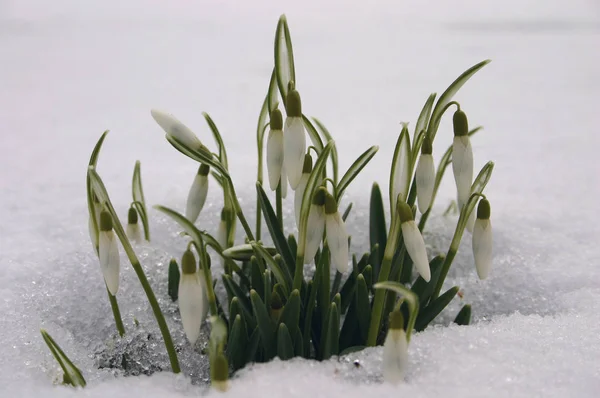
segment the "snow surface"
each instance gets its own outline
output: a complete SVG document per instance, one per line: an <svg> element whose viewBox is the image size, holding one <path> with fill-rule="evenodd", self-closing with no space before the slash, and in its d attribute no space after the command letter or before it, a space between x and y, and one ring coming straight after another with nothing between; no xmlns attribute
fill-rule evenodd
<svg viewBox="0 0 600 398"><path fill-rule="evenodd" d="M466 238L446 283L461 286L464 296L453 303L439 325L415 335L410 346L410 369L404 386L381 385L379 348L324 363L301 360L255 365L241 372L232 383L228 396L345 396L378 395L476 397L596 397L600 392L600 294L598 193L598 97L600 93L600 6L596 0L461 1L293 2L149 1L7 0L0 2L0 118L3 131L0 148L0 314L0 390L3 396L69 397L196 396L206 391L190 381L207 377L200 356L182 343L183 376L160 372L150 377L115 377L116 370L98 369L104 354L131 346L147 348L136 372L150 372L144 365L167 363L162 341L146 338L157 330L131 268L125 265L119 299L129 336L114 347L114 328L99 269L88 238L84 180L89 153L103 129L110 129L98 167L117 208L125 217L134 162L140 158L147 201L182 209L196 166L171 148L150 116L150 107L170 110L213 146L200 111L209 112L226 138L233 177L253 223L256 120L272 66L272 41L278 15L287 13L294 43L298 81L306 113L324 120L337 141L342 171L369 145L381 145L379 153L347 192L355 206L347 227L354 232L352 251L365 251L368 189L377 180L386 193L389 164L400 121L414 121L429 92L441 92L461 71L485 58L493 59L457 96L473 125L486 125L473 141L477 169L490 159L497 163L488 191L495 231L494 264L490 279L481 283L476 276ZM151 210L153 245L136 248L166 313L176 342L185 341L175 310L166 293L165 272L170 256L180 256L184 244L174 223ZM84 391L52 386L60 372L38 332L45 327L83 371L89 385ZM455 220L440 215L454 195L451 176L446 176L426 239L437 251L448 247ZM215 228L221 197L214 188L199 222L207 229ZM475 323L469 327L446 326L463 303L472 303ZM450 118L444 119L433 150L437 160L451 141ZM291 217L291 200L285 202Z"/></svg>

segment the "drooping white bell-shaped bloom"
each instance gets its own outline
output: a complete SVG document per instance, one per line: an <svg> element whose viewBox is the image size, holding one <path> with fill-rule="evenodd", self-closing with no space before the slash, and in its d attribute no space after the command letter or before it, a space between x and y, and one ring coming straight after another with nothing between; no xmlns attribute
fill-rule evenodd
<svg viewBox="0 0 600 398"><path fill-rule="evenodd" d="M312 157L307 153L304 160L303 171L301 179L295 191L294 198L294 204L296 224L299 228L300 220L300 215L303 197L310 174L312 171Z"/></svg>
<svg viewBox="0 0 600 398"><path fill-rule="evenodd" d="M492 261L492 226L490 220L490 214L491 210L489 202L485 199L482 199L478 205L477 214L477 218L475 222L472 237L472 243L474 259L477 272L480 279L483 280L487 278L491 269Z"/></svg>
<svg viewBox="0 0 600 398"><path fill-rule="evenodd" d="M196 221L205 203L208 191L208 174L210 169L208 165L202 164L199 168L198 172L195 177L189 192L186 205L186 218L193 223Z"/></svg>
<svg viewBox="0 0 600 398"><path fill-rule="evenodd" d="M182 274L180 280L178 294L178 300L181 318L184 330L187 337L191 344L194 344L199 337L201 325L207 314L208 310L208 303L205 279L202 272L197 272L195 258L193 254L189 249L185 251L182 260Z"/></svg>
<svg viewBox="0 0 600 398"><path fill-rule="evenodd" d="M412 172L410 164L411 155L410 154L411 149L410 140L407 124L403 124L402 130L397 142L394 154L392 171L393 175L392 186L392 198L396 198L401 194L401 199L405 201L407 199L409 191L411 175L408 174Z"/></svg>
<svg viewBox="0 0 600 398"><path fill-rule="evenodd" d="M383 347L383 355L382 368L384 381L389 383L396 384L403 382L405 372L408 366L408 344L406 334L403 328L403 320L400 311L395 311L390 314L391 322Z"/></svg>
<svg viewBox="0 0 600 398"><path fill-rule="evenodd" d="M291 188L295 190L300 182L306 150L306 141L304 123L302 119L301 104L300 96L295 89L291 89L288 93L287 98L287 115L285 123L284 136L284 165Z"/></svg>
<svg viewBox="0 0 600 398"><path fill-rule="evenodd" d="M473 179L473 154L469 136L468 135L468 125L467 118L464 112L459 110L455 112L453 119L454 129L454 134L452 158L453 173L457 189L457 201L460 210L467 202L471 192L471 186Z"/></svg>
<svg viewBox="0 0 600 398"><path fill-rule="evenodd" d="M119 286L120 260L117 242L117 239L113 231L113 225L111 215L106 211L102 211L100 215L99 230L99 245L98 252L101 269L107 287L110 293L114 296L117 294Z"/></svg>
<svg viewBox="0 0 600 398"><path fill-rule="evenodd" d="M138 215L136 210L134 207L130 207L128 214L128 223L126 227L126 232L129 239L134 242L140 242L142 239L138 221Z"/></svg>
<svg viewBox="0 0 600 398"><path fill-rule="evenodd" d="M349 258L348 251L348 235L344 221L339 213L335 199L328 193L325 200L326 236L333 264L336 266L338 272L343 273L348 270L348 262Z"/></svg>
<svg viewBox="0 0 600 398"><path fill-rule="evenodd" d="M309 212L307 223L304 262L306 264L311 263L315 256L323 238L323 234L325 231L325 211L324 207L325 201L326 189L322 187L318 188L313 196Z"/></svg>
<svg viewBox="0 0 600 398"><path fill-rule="evenodd" d="M172 115L163 111L152 109L151 114L154 119L167 134L175 138L185 145L193 149L199 149L203 146L201 142L191 130Z"/></svg>
<svg viewBox="0 0 600 398"><path fill-rule="evenodd" d="M279 109L275 109L271 112L270 125L267 141L267 168L269 180L269 184L272 191L276 190L280 180L284 159L284 150L283 121L281 112Z"/></svg>
<svg viewBox="0 0 600 398"><path fill-rule="evenodd" d="M431 204L435 182L435 168L432 153L431 139L426 135L421 148L421 154L418 161L415 175L417 191L417 199L419 211L424 214L429 208Z"/></svg>
<svg viewBox="0 0 600 398"><path fill-rule="evenodd" d="M429 282L431 278L431 273L425 245L422 235L414 221L414 217L410 208L406 202L400 202L397 209L399 214L403 239L406 249L415 266L416 269L420 275L425 281Z"/></svg>

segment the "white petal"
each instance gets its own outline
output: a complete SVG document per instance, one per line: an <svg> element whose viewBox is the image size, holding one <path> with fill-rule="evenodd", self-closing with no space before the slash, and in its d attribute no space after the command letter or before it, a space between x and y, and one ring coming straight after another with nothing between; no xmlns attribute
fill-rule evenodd
<svg viewBox="0 0 600 398"><path fill-rule="evenodd" d="M405 331L400 329L390 329L386 337L383 347L383 361L382 361L384 381L390 383L397 384L403 381L404 375L408 365L408 346Z"/></svg>
<svg viewBox="0 0 600 398"><path fill-rule="evenodd" d="M419 211L424 214L430 206L433 194L435 179L435 168L432 154L421 154L419 158L416 170L416 181L418 205Z"/></svg>
<svg viewBox="0 0 600 398"><path fill-rule="evenodd" d="M314 258L322 240L325 227L325 218L323 206L311 205L307 224L304 263L306 264L311 263L314 259Z"/></svg>
<svg viewBox="0 0 600 398"><path fill-rule="evenodd" d="M206 294L198 273L194 274L182 274L180 281L178 295L178 300L181 318L186 336L193 345L199 336L200 332L200 328L203 320L206 315L208 307L205 298Z"/></svg>
<svg viewBox="0 0 600 398"><path fill-rule="evenodd" d="M227 247L227 236L226 225L226 221L222 220L221 220L218 227L216 239L222 249L226 249ZM224 263L225 261L223 257L220 258L221 266L224 267Z"/></svg>
<svg viewBox="0 0 600 398"><path fill-rule="evenodd" d="M126 233L130 241L137 242L141 241L141 233L140 229L139 224L127 224L126 229Z"/></svg>
<svg viewBox="0 0 600 398"><path fill-rule="evenodd" d="M275 191L281 177L281 169L283 165L284 156L283 143L283 132L280 130L270 130L268 135L267 144L267 169L269 178L270 190Z"/></svg>
<svg viewBox="0 0 600 398"><path fill-rule="evenodd" d="M303 197L309 177L309 173L303 173L302 177L295 191L294 198L295 218L297 227L299 227L300 221L300 215Z"/></svg>
<svg viewBox="0 0 600 398"><path fill-rule="evenodd" d="M287 117L285 122L284 139L284 164L288 177L291 188L295 190L299 183L301 178L306 148L306 141L304 125L301 117Z"/></svg>
<svg viewBox="0 0 600 398"><path fill-rule="evenodd" d="M469 233L473 233L474 223L475 225L476 213L476 209L473 209L467 221L466 225L466 229Z"/></svg>
<svg viewBox="0 0 600 398"><path fill-rule="evenodd" d="M492 226L490 220L477 219L474 224L472 239L472 244L475 263L477 272L480 279L482 280L487 278L491 269L492 259Z"/></svg>
<svg viewBox="0 0 600 398"><path fill-rule="evenodd" d="M188 195L186 207L186 218L193 223L196 221L205 203L207 195L208 189L208 180L207 176L196 174Z"/></svg>
<svg viewBox="0 0 600 398"><path fill-rule="evenodd" d="M457 189L457 198L459 209L462 209L470 196L471 186L473 179L473 154L469 136L455 136L453 143L452 163L454 176Z"/></svg>
<svg viewBox="0 0 600 398"><path fill-rule="evenodd" d="M89 217L88 225L89 231L90 239L92 243L94 251L95 253L97 250L96 245L97 237L97 233L93 223L92 217Z"/></svg>
<svg viewBox="0 0 600 398"><path fill-rule="evenodd" d="M401 133L399 147L396 156L393 160L394 169L393 170L393 201L395 202L399 194L402 194L402 199L405 201L408 195L408 191L410 186L410 177L409 173L412 171L410 167L410 140L409 135L405 133ZM391 207L395 209L395 205Z"/></svg>
<svg viewBox="0 0 600 398"><path fill-rule="evenodd" d="M168 113L154 109L151 110L151 114L154 119L166 133L193 149L197 149L201 146L201 142L191 130L172 115Z"/></svg>
<svg viewBox="0 0 600 398"><path fill-rule="evenodd" d="M402 233L406 249L418 272L425 281L429 282L431 275L425 244L422 236L414 221L408 221L401 224Z"/></svg>
<svg viewBox="0 0 600 398"><path fill-rule="evenodd" d="M326 232L327 242L331 253L332 261L340 273L345 273L348 269L348 236L345 224L338 211L334 214L326 215Z"/></svg>
<svg viewBox="0 0 600 398"><path fill-rule="evenodd" d="M285 167L284 165L281 170L281 185L282 183L281 190L281 195L284 200L287 197L288 187L288 179Z"/></svg>
<svg viewBox="0 0 600 398"><path fill-rule="evenodd" d="M110 231L101 231L99 235L99 256L100 264L104 279L110 293L114 296L117 294L119 286L120 258L116 239L112 230Z"/></svg>

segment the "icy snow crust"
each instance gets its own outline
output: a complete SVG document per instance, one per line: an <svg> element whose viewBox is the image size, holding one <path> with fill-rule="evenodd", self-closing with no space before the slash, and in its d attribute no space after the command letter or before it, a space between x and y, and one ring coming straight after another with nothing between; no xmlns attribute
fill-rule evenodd
<svg viewBox="0 0 600 398"><path fill-rule="evenodd" d="M414 121L429 92L443 90L460 72L484 58L494 59L457 96L473 125L485 124L485 130L472 139L477 171L488 159L497 162L487 193L491 202L495 239L493 268L490 279L480 283L475 273L467 234L446 284L461 286L464 296L455 300L437 325L415 335L410 346L410 366L406 384L396 387L381 384L379 348L322 363L297 359L252 366L237 374L228 396L359 396L370 395L480 397L596 397L600 391L600 283L597 206L599 162L596 154L600 65L600 7L591 1L561 1L455 2L340 2L253 3L129 1L90 2L13 0L0 4L2 135L0 149L0 314L0 383L2 396L174 397L203 395L207 371L204 359L186 344L176 308L166 293L166 267L171 256L180 257L185 244L173 222L150 210L153 244L136 248L177 342L185 376L169 374L165 349L133 270L124 261L119 301L128 336L118 343L98 263L88 237L84 179L89 153L103 129L110 129L98 167L117 208L125 220L134 161L140 158L147 201L181 210L197 167L170 147L148 113L152 106L168 110L193 129L208 146L215 148L200 111L209 111L226 139L232 173L248 217L254 222L255 125L272 66L272 38L279 13L287 13L294 42L298 83L306 113L324 121L337 140L343 171L368 145L380 145L380 152L350 188L345 202L355 201L348 227L353 234L351 251L362 253L367 243L368 187L376 180L387 193L386 177L400 121ZM38 333L45 327L84 373L89 385L83 392L52 385L61 373ZM440 215L454 195L451 176L446 176L425 238L433 254L447 248L456 218ZM198 225L207 230L215 230L222 198L213 185ZM449 116L442 123L433 149L436 162L452 140ZM463 303L473 304L474 324L467 327L447 326ZM122 371L111 368L110 359L127 363L129 373L154 376L120 377ZM287 216L293 221L291 194L286 202Z"/></svg>

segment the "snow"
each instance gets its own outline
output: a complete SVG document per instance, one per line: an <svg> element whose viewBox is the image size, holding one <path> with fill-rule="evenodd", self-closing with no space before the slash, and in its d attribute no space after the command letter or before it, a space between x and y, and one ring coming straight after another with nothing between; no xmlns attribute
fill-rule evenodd
<svg viewBox="0 0 600 398"><path fill-rule="evenodd" d="M599 219L597 210L598 174L597 100L600 90L600 7L592 0L478 2L390 1L368 2L269 2L103 1L99 2L11 0L0 3L0 44L3 56L0 68L0 112L3 130L0 143L0 298L0 386L9 396L91 396L198 396L206 391L195 383L206 377L205 363L184 344L183 332L164 282L169 259L180 256L185 244L176 225L151 209L153 245L136 248L182 351L183 376L160 371L152 376L120 377L116 370L98 369L100 352L118 353L128 346L145 346L154 364L168 364L162 342L146 339L157 330L132 269L124 263L119 301L129 336L114 347L114 328L97 261L88 238L84 179L90 151L103 130L110 129L98 167L119 212L125 217L130 197L130 180L135 160L140 158L147 202L182 209L196 166L171 148L150 116L151 107L168 110L193 129L209 146L214 147L200 111L208 111L225 137L234 181L252 223L254 201L255 125L272 66L272 41L278 15L287 14L294 43L298 83L306 113L319 117L330 128L338 146L342 171L369 145L381 145L379 153L346 193L355 206L347 227L353 235L352 251L365 251L368 187L376 180L387 193L386 178L401 120L414 122L429 92L440 92L464 69L486 58L493 59L457 96L472 125L483 124L486 129L472 139L477 170L489 159L497 164L486 192L491 203L495 237L493 270L485 283L477 280L470 252L470 239L464 240L447 282L463 291L436 326L415 335L409 347L410 363L406 384L397 387L381 384L380 348L323 363L301 360L256 365L239 373L231 384L230 396L263 396L265 392L292 396L348 396L398 394L414 396L593 397L600 391L600 328ZM89 385L83 392L52 385L60 372L38 333L43 326L83 371ZM447 248L456 218L440 215L454 195L451 176L446 176L425 238L435 251ZM216 228L222 197L212 188L198 223L208 230ZM475 323L469 327L446 326L463 302L472 304ZM436 162L451 141L450 119L445 118L433 148ZM286 202L286 212L293 220L291 195Z"/></svg>

